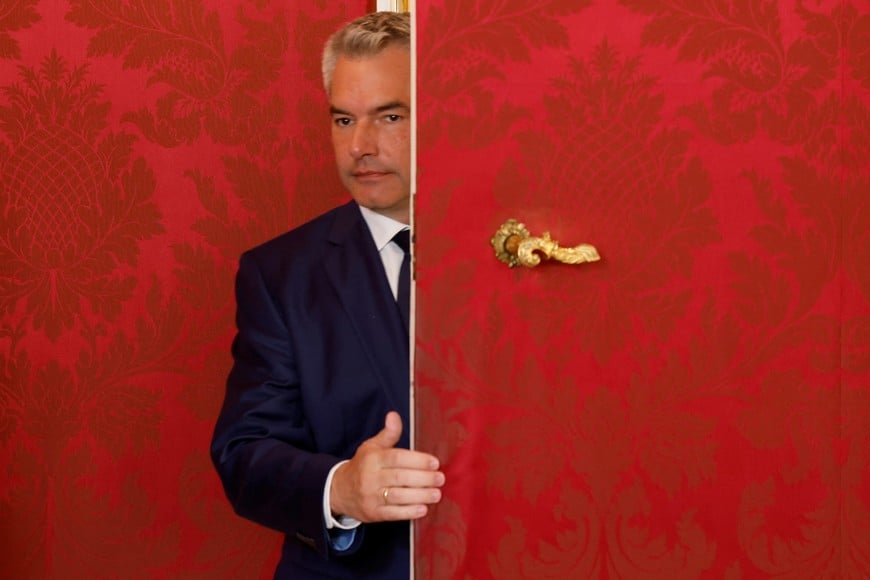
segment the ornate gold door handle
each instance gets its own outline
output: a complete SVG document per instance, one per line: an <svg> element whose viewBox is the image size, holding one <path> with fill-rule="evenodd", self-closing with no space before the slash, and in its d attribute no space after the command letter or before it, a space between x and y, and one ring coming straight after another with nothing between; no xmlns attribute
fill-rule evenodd
<svg viewBox="0 0 870 580"><path fill-rule="evenodd" d="M558 242L550 238L549 232L544 232L541 237L532 237L524 224L518 222L514 219L510 219L500 227L491 240L497 258L511 267L520 265L528 267L536 267L541 261L541 254L547 259L551 259L568 264L577 264L588 262L599 261L600 257L595 247L585 243L572 248L561 248Z"/></svg>

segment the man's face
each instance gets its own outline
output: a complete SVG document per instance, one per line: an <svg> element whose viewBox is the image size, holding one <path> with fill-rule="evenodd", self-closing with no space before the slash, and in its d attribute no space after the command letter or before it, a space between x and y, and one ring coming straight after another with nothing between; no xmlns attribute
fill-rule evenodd
<svg viewBox="0 0 870 580"><path fill-rule="evenodd" d="M360 205L404 223L409 223L410 177L410 54L407 48L392 46L377 55L350 59L339 55L333 74L329 99L332 118L332 139L338 168L341 179L355 201Z"/></svg>

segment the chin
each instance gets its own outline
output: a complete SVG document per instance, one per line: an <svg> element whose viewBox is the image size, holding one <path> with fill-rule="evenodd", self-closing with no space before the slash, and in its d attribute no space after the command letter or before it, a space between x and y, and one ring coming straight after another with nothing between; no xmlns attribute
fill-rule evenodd
<svg viewBox="0 0 870 580"><path fill-rule="evenodd" d="M353 197L358 204L374 211L388 210L400 207L404 198L396 196L368 195L363 194L359 195L354 194Z"/></svg>

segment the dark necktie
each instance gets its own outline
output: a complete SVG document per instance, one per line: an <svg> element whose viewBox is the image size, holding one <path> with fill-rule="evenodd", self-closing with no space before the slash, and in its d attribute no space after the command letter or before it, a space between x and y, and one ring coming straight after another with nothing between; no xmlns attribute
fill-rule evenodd
<svg viewBox="0 0 870 580"><path fill-rule="evenodd" d="M406 330L409 328L410 292L410 234L409 230L402 230L393 237L393 241L403 249L404 255L400 271L397 295L397 302Z"/></svg>

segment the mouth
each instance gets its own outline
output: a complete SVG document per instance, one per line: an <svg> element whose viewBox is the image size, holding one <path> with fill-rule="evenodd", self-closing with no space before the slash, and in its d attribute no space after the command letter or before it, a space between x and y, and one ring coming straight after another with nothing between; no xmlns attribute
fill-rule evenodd
<svg viewBox="0 0 870 580"><path fill-rule="evenodd" d="M375 171L368 170L364 171L356 171L352 172L352 175L355 179L362 180L378 179L383 177L389 175L389 172L383 171Z"/></svg>

